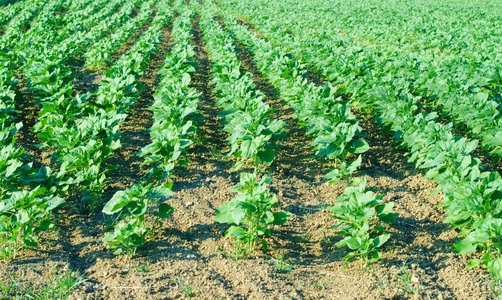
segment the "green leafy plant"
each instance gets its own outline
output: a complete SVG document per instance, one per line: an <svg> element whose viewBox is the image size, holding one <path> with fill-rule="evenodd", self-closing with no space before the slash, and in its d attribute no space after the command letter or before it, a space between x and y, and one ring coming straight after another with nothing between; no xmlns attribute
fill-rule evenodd
<svg viewBox="0 0 502 300"><path fill-rule="evenodd" d="M151 209L152 204L171 196L173 193L169 185L152 187L153 182L146 186L140 184L136 184L128 190L117 192L103 208L103 213L110 215L117 213L122 213L123 220L116 224L113 232L109 232L102 240L109 244L110 248L119 248L113 253L117 255L125 252L127 258L135 254L137 248L143 246L146 242L146 236L154 234L155 228L147 227L146 222L147 212ZM158 203L158 210L151 214L156 217L156 224L161 224L160 219L166 218L172 214L174 209L166 203Z"/></svg>
<svg viewBox="0 0 502 300"><path fill-rule="evenodd" d="M343 180L346 182L347 186L356 185L360 183L360 178L351 179L351 174L355 172L360 166L362 162L361 155L356 160L349 162L344 161L339 163L340 165L331 170L331 171L323 177L330 180L330 184L338 182L339 180ZM367 143L366 145L365 147L367 147Z"/></svg>
<svg viewBox="0 0 502 300"><path fill-rule="evenodd" d="M298 238L300 243L309 243L313 235L311 234L313 233L311 233L307 232L303 233L300 235L295 236Z"/></svg>
<svg viewBox="0 0 502 300"><path fill-rule="evenodd" d="M45 188L38 187L31 191L20 191L9 194L7 198L1 200L0 205L0 232L1 236L0 243L0 256L6 259L16 256L20 241L24 246L33 247L37 247L39 242L39 233L50 230L55 226L51 220L51 211L65 202L64 200L58 197L48 196L44 196Z"/></svg>
<svg viewBox="0 0 502 300"><path fill-rule="evenodd" d="M477 250L484 254L480 259L474 259L467 264L467 268L470 269L475 267L482 263L484 264L495 279L500 280L502 279L502 239L502 219L486 218L484 222L466 237L454 244L453 249L461 254L465 254L474 252Z"/></svg>
<svg viewBox="0 0 502 300"><path fill-rule="evenodd" d="M236 240L236 246L240 249L245 249L245 253L249 253L254 251L258 242L262 242L261 243L265 252L267 248L267 243L262 237L273 234L268 227L270 225L282 225L288 220L291 214L287 212L273 212L270 210L278 205L276 195L270 197L267 191L267 183L270 181L265 174L260 180L256 173L240 173L240 182L231 190L238 193L235 198L224 204L215 212L219 213L213 219L219 223L234 224L226 231L226 236L233 236Z"/></svg>
<svg viewBox="0 0 502 300"><path fill-rule="evenodd" d="M331 228L342 228L334 234L345 235L345 238L335 244L337 247L347 246L353 251L344 257L345 261L353 257L359 257L364 262L364 266L380 258L381 255L378 250L390 237L390 234L385 233L385 224L389 223L394 221L398 214L391 213L394 203L381 204L381 200L383 196L376 196L370 191L365 192L366 179L363 179L359 185L346 188L342 196L335 200L336 204L326 209L332 212L333 217L341 221L341 222Z"/></svg>

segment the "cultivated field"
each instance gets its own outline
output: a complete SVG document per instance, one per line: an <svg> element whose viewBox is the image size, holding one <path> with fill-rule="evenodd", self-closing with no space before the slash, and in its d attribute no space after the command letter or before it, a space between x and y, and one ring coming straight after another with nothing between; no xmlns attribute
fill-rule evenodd
<svg viewBox="0 0 502 300"><path fill-rule="evenodd" d="M500 174L502 151L502 2L490 1L266 0L141 1L137 0L22 0L0 9L0 268L1 299L494 299L502 295L502 181Z"/></svg>

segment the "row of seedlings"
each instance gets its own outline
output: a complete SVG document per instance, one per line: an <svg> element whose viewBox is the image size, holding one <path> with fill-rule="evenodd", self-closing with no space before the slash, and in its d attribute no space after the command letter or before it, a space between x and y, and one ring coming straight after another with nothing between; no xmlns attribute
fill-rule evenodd
<svg viewBox="0 0 502 300"><path fill-rule="evenodd" d="M152 22L152 26L142 34L130 51L122 56L102 77L99 88L92 99L80 99L78 96L72 99L74 103L68 106L74 111L74 118L67 118L67 122L59 128L47 127L43 133L46 143L52 143L58 147L57 156L61 168L67 173L72 175L65 183L66 187L80 188L83 196L82 200L93 209L98 205L107 181L105 173L114 167L112 166L104 166L104 162L111 156L114 151L120 148L120 122L126 119L129 106L136 101L140 87L137 82L149 64L151 55L160 43L162 28L172 19L172 13L167 4L157 4L158 13Z"/></svg>
<svg viewBox="0 0 502 300"><path fill-rule="evenodd" d="M26 28L33 19L44 5L46 1L42 0L37 1L29 2L23 2L23 9L6 24L5 25L3 34L0 38L0 44L3 47L11 41L17 40L23 33L23 29Z"/></svg>
<svg viewBox="0 0 502 300"><path fill-rule="evenodd" d="M318 70L335 84L342 82L353 95L354 100L364 97L368 90L368 81L361 78L369 75L375 77L372 85L387 84L393 78L406 78L410 94L420 99L420 106L424 106L441 114L441 118L446 118L454 122L455 127L460 127L471 135L480 139L483 149L498 158L502 158L502 109L500 105L500 88L502 80L499 64L500 56L485 49L486 57L475 57L461 58L457 52L446 49L437 54L433 48L422 51L407 51L402 49L402 45L396 46L365 43L349 34L342 35L338 26L320 22L310 22L312 18L323 17L312 11L288 10L287 14L279 18L273 9L263 10L258 13L241 3L238 11L258 22L257 26L277 44L285 44L294 53L305 58L314 69ZM496 42L484 43L482 47L496 47ZM474 44L466 44L465 47L471 48ZM351 65L350 61L358 61ZM375 76L379 71L381 76Z"/></svg>
<svg viewBox="0 0 502 300"><path fill-rule="evenodd" d="M335 200L335 205L326 208L334 214L332 216L340 221L334 228L338 228L343 225L342 230L336 233L345 237L336 243L338 247L347 246L351 249L350 253L343 258L347 260L358 256L366 265L380 258L381 254L378 250L390 237L389 233L385 232L385 225L393 221L398 215L392 212L394 202L382 203L382 195L375 195L370 191L366 191L366 179L351 178L351 174L355 172L362 162L361 154L357 159L350 161L348 156L363 153L369 149L369 145L362 139L359 121L350 111L350 104L344 102L341 96L337 94L337 89L328 83L323 86L317 86L313 83L309 83L302 75L306 73L304 67L296 59L279 47L274 47L268 42L259 38L244 26L239 24L234 16L224 11L220 11L226 25L241 43L250 49L260 70L280 93L282 98L295 110L299 124L306 129L308 134L314 137L312 145L318 157L324 157L330 160L334 160L334 169L325 176L333 183L341 179L346 181L347 186L342 196Z"/></svg>
<svg viewBox="0 0 502 300"><path fill-rule="evenodd" d="M0 180L0 259L14 259L20 247L36 247L39 243L39 234L54 227L51 219L53 209L64 203L63 198L55 197L51 178L46 175L50 173L48 167L42 167L38 170L34 169L31 163L24 163L26 157L23 149L16 146L15 135L23 125L21 122L15 124L15 102L16 98L15 87L16 81L14 75L8 71L8 68L1 68L0 73L0 128L0 176L3 180ZM0 58L0 64L8 64L9 62Z"/></svg>
<svg viewBox="0 0 502 300"><path fill-rule="evenodd" d="M6 25L21 11L25 8L25 4L21 1L2 7L2 9L0 12L0 29L4 27Z"/></svg>
<svg viewBox="0 0 502 300"><path fill-rule="evenodd" d="M21 123L14 124L9 122L14 121L16 92L14 86L16 82L13 75L9 70L13 68L13 61L8 59L2 59L2 76L1 85L8 88L2 89L2 94L0 107L2 108L2 133L2 160L0 168L2 176L8 180L2 181L1 213L1 222L0 226L2 234L0 253L6 259L14 257L19 247L26 246L37 247L40 233L51 229L55 227L51 220L51 211L55 208L64 203L63 199L57 196L62 194L60 180L65 174L65 170L55 173L48 166L43 166L38 170L33 169L31 164L23 164L22 161L26 158L22 149L16 146L14 136L22 125ZM53 5L46 10L54 9ZM31 189L26 189L27 185ZM46 16L51 14L45 13Z"/></svg>
<svg viewBox="0 0 502 300"><path fill-rule="evenodd" d="M16 146L15 135L24 124L20 123L14 123L17 114L16 107L16 86L17 81L12 71L14 67L13 62L3 49L0 59L0 125L0 175L3 179L0 184L0 258L5 259L14 259L20 247L38 247L40 233L52 229L54 225L51 220L51 213L53 209L64 203L63 199L55 196L50 169L44 166L37 170L33 168L31 163L25 164L27 157L22 148ZM26 10L13 19L5 34L2 38L2 44L5 48L9 42L19 37L21 29L25 27L41 7L36 4L42 4L42 0L26 6Z"/></svg>
<svg viewBox="0 0 502 300"><path fill-rule="evenodd" d="M278 206L278 198L270 195L266 185L272 180L266 176L261 165L268 166L272 163L276 155L274 148L274 137L282 133L285 122L268 118L275 111L263 102L264 95L256 90L250 73L242 70L240 61L238 60L232 38L225 32L214 18L216 11L212 6L202 6L195 4L190 4L201 14L200 23L204 41L211 59L213 79L215 86L213 90L216 94L217 103L222 109L220 114L225 124L223 131L227 132L231 135L226 139L230 147L227 157L234 155L238 160L233 169L239 169L247 162L254 162L254 173L240 172L240 182L233 187L232 191L237 193L235 197L221 206L216 211L215 221L233 225L226 231L226 237L231 236L235 238L235 252L230 254L236 259L247 255L255 250L260 242L263 249L267 250L267 243L264 237L272 235L269 225L283 225L292 215L288 212L272 212L273 208Z"/></svg>

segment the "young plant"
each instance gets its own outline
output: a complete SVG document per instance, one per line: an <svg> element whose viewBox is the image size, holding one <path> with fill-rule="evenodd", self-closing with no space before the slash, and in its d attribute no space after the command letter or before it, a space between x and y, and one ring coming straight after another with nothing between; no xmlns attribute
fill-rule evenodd
<svg viewBox="0 0 502 300"><path fill-rule="evenodd" d="M330 184L336 183L340 180L344 180L348 186L355 185L360 183L360 178L351 179L351 174L355 172L360 166L362 162L361 155L356 160L349 162L344 162L346 161L341 162L339 167L333 169L323 177L330 180Z"/></svg>
<svg viewBox="0 0 502 300"><path fill-rule="evenodd" d="M117 192L103 209L103 213L110 215L117 213L123 213L123 220L115 225L114 231L109 233L103 238L103 242L107 242L111 248L119 248L113 253L117 255L125 252L127 258L134 255L137 248L143 246L146 242L147 235L153 235L155 228L147 227L145 223L147 212L151 207L153 203L171 196L173 193L170 185L152 187L153 182L146 186L140 184L136 184L128 190ZM155 223L160 224L160 219L166 218L172 214L174 209L166 203L161 203L157 205L159 210L152 213L157 218Z"/></svg>
<svg viewBox="0 0 502 300"><path fill-rule="evenodd" d="M406 294L417 294L422 287L424 287L419 284L418 278L414 277L412 273L407 270L407 267L409 263L404 263L400 268L402 269L401 270L399 274L396 273L396 277L403 283L403 287L398 287Z"/></svg>
<svg viewBox="0 0 502 300"><path fill-rule="evenodd" d="M345 261L357 256L364 261L364 266L382 257L377 249L383 245L389 238L390 234L384 233L386 224L394 221L398 214L390 212L394 206L393 202L381 204L381 200L383 196L376 196L370 191L365 192L366 179L363 179L359 186L347 187L342 196L336 199L337 204L326 209L333 213L332 216L341 222L331 228L337 228L341 226L342 230L335 233L346 236L345 238L335 244L337 247L347 246L353 251L344 257Z"/></svg>
<svg viewBox="0 0 502 300"><path fill-rule="evenodd" d="M290 273L292 269L293 265L292 264L285 261L284 260L284 255L279 254L278 253L277 258L272 259L273 263L273 267L276 268L279 273L284 273L282 274Z"/></svg>
<svg viewBox="0 0 502 300"><path fill-rule="evenodd" d="M0 280L0 293L2 299L67 299L70 294L74 291L77 286L87 281L82 275L78 275L71 268L67 268L64 272L55 268L48 277L48 283L41 284L37 284L30 282L23 282L26 280L18 279L17 272L12 274L7 271L8 280L4 282L5 281Z"/></svg>
<svg viewBox="0 0 502 300"><path fill-rule="evenodd" d="M50 219L52 210L65 202L62 198L44 195L47 189L38 187L31 191L18 191L10 194L0 202L0 257L7 259L15 256L21 241L24 246L33 247L37 247L39 242L39 233L53 229L54 225Z"/></svg>
<svg viewBox="0 0 502 300"><path fill-rule="evenodd" d="M486 266L488 270L492 275L495 280L501 280L502 278L502 228L502 220L494 218L487 218L480 226L466 237L454 244L453 249L463 255L474 252L477 250L484 255L478 259L474 259L467 264L467 268L470 269L475 267L482 263Z"/></svg>
<svg viewBox="0 0 502 300"><path fill-rule="evenodd" d="M271 182L265 175L259 180L256 173L240 173L240 182L231 190L238 193L235 198L224 204L215 212L219 213L213 219L220 223L235 224L228 229L226 236L233 236L236 240L236 247L244 253L249 253L254 251L258 242L261 242L265 252L267 248L267 243L262 237L266 235L271 235L272 233L268 226L271 225L282 225L288 220L291 214L287 212L271 212L272 208L278 206L276 195L270 197L267 191L267 183Z"/></svg>
<svg viewBox="0 0 502 300"><path fill-rule="evenodd" d="M184 284L181 279L177 278L175 280L178 285L180 288L188 298L192 298L194 295L191 285L188 283Z"/></svg>

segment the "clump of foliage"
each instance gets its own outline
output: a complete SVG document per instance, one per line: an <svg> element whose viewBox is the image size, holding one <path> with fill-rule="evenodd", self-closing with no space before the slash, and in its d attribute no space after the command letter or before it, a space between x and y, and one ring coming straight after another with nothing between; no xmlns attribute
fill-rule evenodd
<svg viewBox="0 0 502 300"><path fill-rule="evenodd" d="M232 200L222 205L216 212L219 214L214 217L214 220L220 223L233 224L226 232L226 237L231 236L236 239L235 243L238 251L243 255L253 252L256 248L258 242L261 242L263 248L266 252L267 247L267 243L263 237L267 235L271 237L272 233L268 226L271 225L283 225L292 215L288 212L271 212L272 208L278 206L276 196L270 196L267 190L267 185L271 180L265 175L259 180L257 173L244 173L240 173L240 182L231 190L238 193Z"/></svg>
<svg viewBox="0 0 502 300"><path fill-rule="evenodd" d="M377 250L390 238L390 234L385 232L385 225L394 221L398 214L390 212L394 206L393 202L382 204L383 195L375 195L370 191L365 191L366 179L362 179L358 186L350 186L346 188L342 196L335 200L336 204L326 208L331 211L333 217L342 221L331 228L341 228L341 230L334 233L345 236L343 239L335 244L337 247L348 246L352 251L343 258L347 260L353 257L358 257L363 261L365 266L381 257L381 253Z"/></svg>

